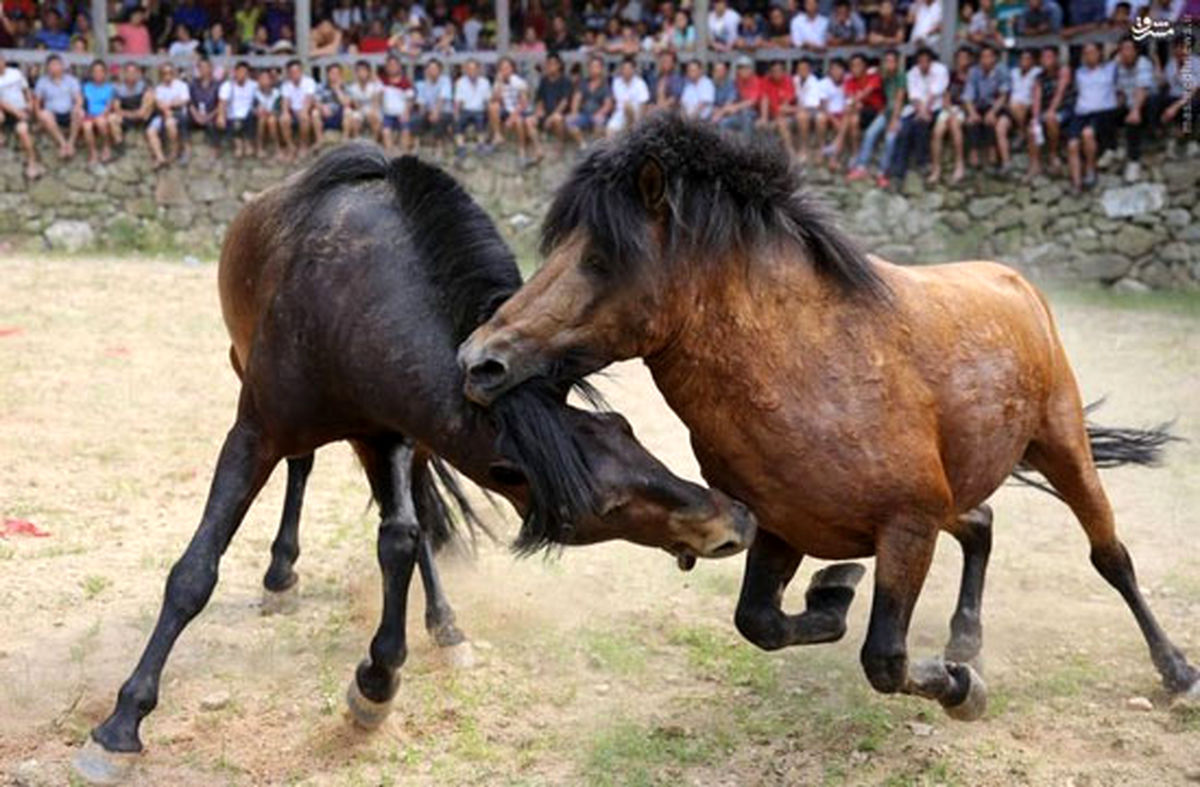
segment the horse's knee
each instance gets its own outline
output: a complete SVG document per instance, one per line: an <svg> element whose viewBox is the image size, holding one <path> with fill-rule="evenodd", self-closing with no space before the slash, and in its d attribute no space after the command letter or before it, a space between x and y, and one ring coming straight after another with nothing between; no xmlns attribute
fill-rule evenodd
<svg viewBox="0 0 1200 787"><path fill-rule="evenodd" d="M396 565L415 558L420 536L419 525L414 521L409 521L398 518L390 518L381 523L378 540L378 552L381 565Z"/></svg>
<svg viewBox="0 0 1200 787"><path fill-rule="evenodd" d="M907 653L903 651L872 649L869 642L860 653L860 660L868 681L877 692L889 694L898 692L904 687L907 669Z"/></svg>
<svg viewBox="0 0 1200 787"><path fill-rule="evenodd" d="M217 582L217 573L216 560L200 555L186 555L172 567L168 577L165 594L165 602L173 612L187 620L196 616L206 605Z"/></svg>

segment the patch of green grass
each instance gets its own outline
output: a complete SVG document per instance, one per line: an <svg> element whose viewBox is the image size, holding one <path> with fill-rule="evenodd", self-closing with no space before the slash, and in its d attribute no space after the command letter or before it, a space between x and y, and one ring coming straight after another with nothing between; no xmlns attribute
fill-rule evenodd
<svg viewBox="0 0 1200 787"><path fill-rule="evenodd" d="M733 641L728 635L712 627L691 626L676 630L669 638L670 644L685 647L689 662L694 669L710 679L731 685L748 687L758 694L763 695L770 693L778 686L778 674L774 663L769 656L747 644Z"/></svg>
<svg viewBox="0 0 1200 787"><path fill-rule="evenodd" d="M1200 733L1200 707L1188 704L1179 704L1171 708L1168 728L1171 732L1182 733Z"/></svg>
<svg viewBox="0 0 1200 787"><path fill-rule="evenodd" d="M695 581L696 587L702 591L722 598L735 598L740 590L741 580L738 575L709 570L696 576Z"/></svg>
<svg viewBox="0 0 1200 787"><path fill-rule="evenodd" d="M593 785L643 786L681 783L679 771L683 767L709 764L733 750L732 740L716 731L694 732L674 727L646 726L630 722L621 722L598 734L591 746L583 769L586 782Z"/></svg>
<svg viewBox="0 0 1200 787"><path fill-rule="evenodd" d="M95 598L112 584L112 579L101 575L89 575L80 582L80 586L83 591L86 600L91 600Z"/></svg>
<svg viewBox="0 0 1200 787"><path fill-rule="evenodd" d="M1200 296L1193 292L1177 291L1155 291L1143 293L1130 293L1101 288L1075 287L1071 288L1053 288L1050 292L1050 301L1074 305L1095 306L1128 311L1151 311L1177 314L1188 317L1200 318Z"/></svg>
<svg viewBox="0 0 1200 787"><path fill-rule="evenodd" d="M890 774L883 783L887 787L931 787L943 785L949 787L965 783L960 773L944 759L939 758L925 761L919 761L898 773Z"/></svg>
<svg viewBox="0 0 1200 787"><path fill-rule="evenodd" d="M587 657L589 664L598 669L621 676L626 676L642 672L646 666L647 648L644 638L631 631L585 630L579 634L578 640Z"/></svg>
<svg viewBox="0 0 1200 787"><path fill-rule="evenodd" d="M1079 695L1083 689L1101 680L1102 674L1099 668L1086 657L1078 654L1072 654L1061 658L1044 671L1039 671L1034 679L1026 685L1027 694L1034 698L1057 697L1073 697Z"/></svg>

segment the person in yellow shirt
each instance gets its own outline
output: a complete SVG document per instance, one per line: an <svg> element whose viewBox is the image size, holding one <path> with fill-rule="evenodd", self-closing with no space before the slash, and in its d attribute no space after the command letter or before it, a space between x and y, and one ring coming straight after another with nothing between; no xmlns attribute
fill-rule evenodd
<svg viewBox="0 0 1200 787"><path fill-rule="evenodd" d="M234 15L238 38L243 45L247 45L253 40L256 29L263 17L263 6L261 0L237 10Z"/></svg>

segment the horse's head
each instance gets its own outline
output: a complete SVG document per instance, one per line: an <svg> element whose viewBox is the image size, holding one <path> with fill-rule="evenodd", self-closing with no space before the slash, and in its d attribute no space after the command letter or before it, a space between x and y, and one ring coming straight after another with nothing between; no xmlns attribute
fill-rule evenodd
<svg viewBox="0 0 1200 787"><path fill-rule="evenodd" d="M488 474L501 491L518 491L513 497L524 501L524 521L515 548L526 553L551 544L579 545L617 539L667 550L678 557L682 567L688 568L696 557L723 557L743 550L753 539L756 527L754 517L745 507L724 494L677 477L638 442L628 422L616 412L592 412L564 406L559 396L536 386L524 386L499 401L493 411L499 430L498 452L505 458L492 464Z"/></svg>

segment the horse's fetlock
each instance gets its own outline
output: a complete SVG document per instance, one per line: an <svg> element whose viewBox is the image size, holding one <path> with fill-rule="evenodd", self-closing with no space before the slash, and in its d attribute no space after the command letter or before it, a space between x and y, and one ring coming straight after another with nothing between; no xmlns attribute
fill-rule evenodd
<svg viewBox="0 0 1200 787"><path fill-rule="evenodd" d="M739 632L750 642L760 648L768 651L781 649L787 645L786 634L779 620L781 616L777 613L773 614L759 610L747 610L739 608L735 614L735 625Z"/></svg>
<svg viewBox="0 0 1200 787"><path fill-rule="evenodd" d="M899 692L904 687L907 670L907 656L904 651L896 652L875 652L864 649L861 655L861 662L868 681L877 692L890 694Z"/></svg>

